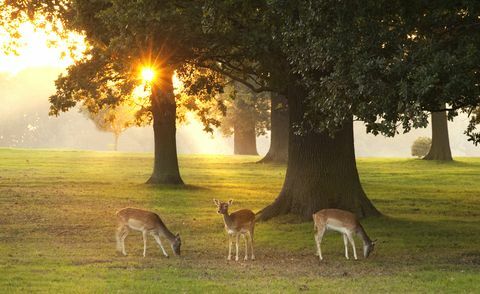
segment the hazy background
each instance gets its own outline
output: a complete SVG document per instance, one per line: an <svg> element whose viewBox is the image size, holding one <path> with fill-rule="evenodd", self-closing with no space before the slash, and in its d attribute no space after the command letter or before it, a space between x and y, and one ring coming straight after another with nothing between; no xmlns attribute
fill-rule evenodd
<svg viewBox="0 0 480 294"><path fill-rule="evenodd" d="M56 117L48 117L48 97L55 92L54 81L62 69L50 67L26 68L16 74L0 73L0 147L51 148L70 149L113 150L113 134L101 132L96 129L93 123L75 109ZM355 146L358 157L410 157L410 145L418 136L430 136L430 128L417 130L391 138L366 134L362 123L355 123ZM233 154L233 140L216 133L212 136L203 132L200 123L192 120L189 124L178 127L177 136L178 153L183 154ZM449 123L449 130L452 152L454 156L480 156L480 147L476 147L468 141L463 133L468 120L464 115ZM119 138L119 151L132 151L151 152L153 148L153 132L151 127L129 129ZM263 155L268 151L269 143L268 135L257 139L258 152Z"/></svg>

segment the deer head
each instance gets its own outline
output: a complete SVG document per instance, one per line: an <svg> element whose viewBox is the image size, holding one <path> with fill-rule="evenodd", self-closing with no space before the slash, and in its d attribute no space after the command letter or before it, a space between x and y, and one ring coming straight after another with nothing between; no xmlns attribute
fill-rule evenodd
<svg viewBox="0 0 480 294"><path fill-rule="evenodd" d="M213 199L214 202L218 209L217 212L219 214L228 214L228 210L229 206L233 203L233 200L229 200L228 202L222 202L216 199Z"/></svg>

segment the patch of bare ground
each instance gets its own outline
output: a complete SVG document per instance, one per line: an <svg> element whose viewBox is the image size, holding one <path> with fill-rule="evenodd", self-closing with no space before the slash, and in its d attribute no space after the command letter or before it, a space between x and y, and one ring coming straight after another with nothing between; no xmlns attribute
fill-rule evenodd
<svg viewBox="0 0 480 294"><path fill-rule="evenodd" d="M453 264L458 264L474 266L478 266L480 270L480 251L468 251L456 256L452 257L448 259L449 262Z"/></svg>

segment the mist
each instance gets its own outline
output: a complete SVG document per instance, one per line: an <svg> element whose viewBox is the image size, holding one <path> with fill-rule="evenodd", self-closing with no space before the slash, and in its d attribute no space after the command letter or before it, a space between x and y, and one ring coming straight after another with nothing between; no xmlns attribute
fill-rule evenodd
<svg viewBox="0 0 480 294"><path fill-rule="evenodd" d="M92 121L75 109L56 117L48 116L49 106L48 97L55 92L54 81L62 70L50 67L26 69L13 76L8 74L0 74L0 147L74 149L96 150L105 151L114 149L114 139L111 133L98 131ZM430 128L414 130L407 134L400 134L392 138L388 138L366 134L364 125L360 122L355 122L355 148L357 157L410 157L410 146L415 139L420 136L431 136ZM192 116L186 124L177 127L177 148L179 154L233 154L233 139L224 137L218 131L211 134L203 132L201 123ZM153 152L153 131L151 126L141 128L137 127L130 128L121 135L118 147L119 151L133 152ZM480 156L480 148L467 141L467 137L463 133L469 120L464 114L449 123L450 144L453 156ZM257 138L257 148L260 155L264 155L268 150L270 140L268 135Z"/></svg>

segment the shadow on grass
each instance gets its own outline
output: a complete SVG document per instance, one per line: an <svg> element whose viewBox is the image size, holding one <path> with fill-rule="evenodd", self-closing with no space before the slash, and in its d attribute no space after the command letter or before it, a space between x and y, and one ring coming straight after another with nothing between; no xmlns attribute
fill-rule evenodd
<svg viewBox="0 0 480 294"><path fill-rule="evenodd" d="M140 184L139 186L147 188L147 190L154 190L156 191L161 190L159 191L166 190L174 190L179 191L183 190L190 191L206 191L211 190L211 189L207 187L188 184L182 185L178 185L158 184Z"/></svg>
<svg viewBox="0 0 480 294"><path fill-rule="evenodd" d="M428 221L428 215L422 215L415 219L400 218L387 216L369 218L362 222L369 233L372 239L378 239L379 245L377 249L389 252L397 256L399 252L403 252L404 260L406 263L418 261L429 264L470 265L476 265L480 264L480 249L472 245L480 243L480 236L474 232L478 229L479 222L473 222L453 220L436 220Z"/></svg>
<svg viewBox="0 0 480 294"><path fill-rule="evenodd" d="M480 248L475 245L480 243L480 235L475 233L479 225L479 221L438 220L434 219L430 220L428 215L421 215L411 218L385 216L369 217L360 221L371 239L377 239L377 245L373 255L368 260L386 269L392 267L398 270L404 267L419 266L426 268L433 268L437 267L446 268L456 267L465 268L477 268L480 263ZM293 215L285 215L260 223L255 235L259 236L257 245L268 244L269 251L281 255L285 252L296 252L292 255L299 257L308 252L314 252L313 234L314 235L313 223L303 221L300 217ZM343 261L342 253L343 245L341 234L334 232L329 232L323 242L328 256L336 260ZM357 251L361 256L361 241L356 238Z"/></svg>
<svg viewBox="0 0 480 294"><path fill-rule="evenodd" d="M480 165L480 162L475 161L471 161L467 162L462 160L463 159L455 159L452 161L432 160L416 159L412 159L410 160L399 160L397 163L408 165L412 164L417 164L425 166L441 166L462 167L476 167Z"/></svg>

